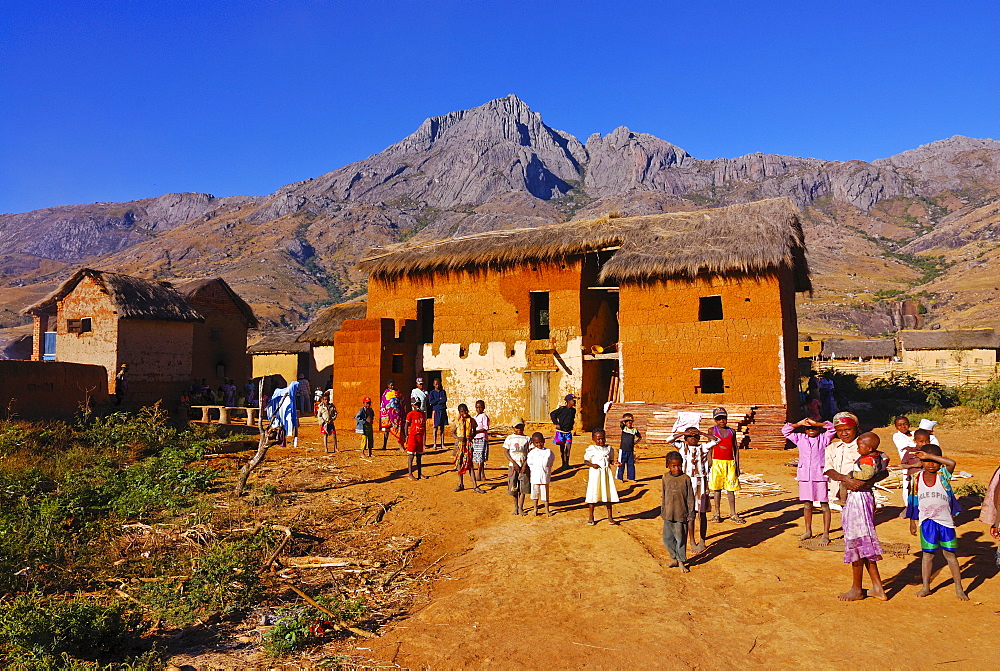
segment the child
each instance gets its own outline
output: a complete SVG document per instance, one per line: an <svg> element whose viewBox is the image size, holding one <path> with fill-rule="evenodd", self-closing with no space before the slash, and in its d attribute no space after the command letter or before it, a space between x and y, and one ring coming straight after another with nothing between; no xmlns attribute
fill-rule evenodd
<svg viewBox="0 0 1000 671"><path fill-rule="evenodd" d="M624 413L621 422L621 433L619 455L619 465L617 471L617 478L623 482L630 480L635 480L635 445L640 441L642 437L639 431L633 427L634 418L631 413Z"/></svg>
<svg viewBox="0 0 1000 671"><path fill-rule="evenodd" d="M334 421L338 415L336 408L329 400L326 394L321 397L317 411L317 419L322 437L324 446L324 452L329 452L329 439L332 434L334 446L334 452L339 452L336 432Z"/></svg>
<svg viewBox="0 0 1000 671"><path fill-rule="evenodd" d="M917 454L931 445L933 436L927 431L923 429L918 429L912 432L912 446L908 446L903 449L903 455L901 459L901 465L907 467L904 488L904 499L905 507L903 515L906 519L915 520L919 518L918 501L916 489L917 485L917 476L923 472L923 466Z"/></svg>
<svg viewBox="0 0 1000 671"><path fill-rule="evenodd" d="M712 460L712 450L716 443L714 439L699 445L702 434L696 427L689 427L682 433L671 436L670 441L681 456L685 471L691 480L694 494L694 504L698 519L697 526L693 521L688 526L688 539L694 553L705 551L708 525L708 514L711 510L708 483ZM695 526L700 530L701 541L696 543Z"/></svg>
<svg viewBox="0 0 1000 671"><path fill-rule="evenodd" d="M433 422L433 443L432 447L437 447L440 440L440 448L444 450L445 432L446 428L449 422L447 411L447 395L440 378L435 377L432 382L432 388L428 394L428 400Z"/></svg>
<svg viewBox="0 0 1000 671"><path fill-rule="evenodd" d="M546 516L551 517L548 500L548 492L554 458L553 452L545 446L545 437L539 432L534 432L531 437L532 449L527 453L526 462L530 476L531 493L530 497L533 502L534 516L538 516L539 501L544 503Z"/></svg>
<svg viewBox="0 0 1000 671"><path fill-rule="evenodd" d="M892 437L900 459L900 464L907 467L903 479L902 495L904 508L909 508L909 494L911 487L911 477L922 471L919 460L912 455L919 450L915 443L914 433L911 429L911 424L909 418L905 416L899 416L894 421L895 432ZM938 445L938 439L932 434L929 434L929 442Z"/></svg>
<svg viewBox="0 0 1000 671"><path fill-rule="evenodd" d="M825 546L830 544L830 531L832 514L829 502L829 491L828 478L824 476L826 447L830 444L835 433L833 424L829 421L824 423L807 418L795 423L786 423L782 428L782 433L786 439L796 445L799 454L796 478L799 488L799 498L803 505L805 532L800 536L800 540L807 540L813 537L812 528L812 517L814 504L819 504L823 518L823 532L818 545ZM804 428L804 433L797 431Z"/></svg>
<svg viewBox="0 0 1000 671"><path fill-rule="evenodd" d="M570 465L570 455L572 446L576 412L576 396L568 393L564 398L564 405L557 408L550 413L550 418L556 428L554 442L559 447L562 464L561 469L567 469Z"/></svg>
<svg viewBox="0 0 1000 671"><path fill-rule="evenodd" d="M519 417L515 417L512 421L514 433L506 437L503 447L504 452L508 459L508 491L514 499L514 515L520 515L524 514L523 508L526 494L530 488L530 482L526 460L529 447L529 438L524 435L525 421Z"/></svg>
<svg viewBox="0 0 1000 671"><path fill-rule="evenodd" d="M960 509L950 485L951 473L955 470L956 461L943 457L939 446L929 444L916 454L922 465L922 472L914 477L919 513L919 535L922 552L921 572L922 576L922 587L915 596L924 597L929 595L934 553L939 548L950 569L958 599L962 601L970 600L962 587L960 570L956 557L957 539L953 517ZM918 535L917 520L910 519L910 534Z"/></svg>
<svg viewBox="0 0 1000 671"><path fill-rule="evenodd" d="M472 481L474 491L478 493L486 493L477 484L476 477L472 464L471 440L475 430L475 423L469 412L467 405L463 403L457 407L459 415L455 427L455 469L458 475L458 484L454 491L459 492L464 490L464 474L468 472Z"/></svg>
<svg viewBox="0 0 1000 671"><path fill-rule="evenodd" d="M588 485L585 499L589 509L588 525L596 525L594 514L596 504L602 503L606 504L609 523L614 525L618 523L613 516L613 504L619 500L611 469L611 465L620 465L614 458L614 450L606 444L606 436L603 430L597 429L592 434L593 444L586 449L584 456L584 463L589 469Z"/></svg>
<svg viewBox="0 0 1000 671"><path fill-rule="evenodd" d="M362 406L355 415L356 427L355 431L362 436L361 456L364 457L366 452L369 457L373 457L373 434L374 412L371 406L372 402L371 397L364 397L362 401Z"/></svg>
<svg viewBox="0 0 1000 671"><path fill-rule="evenodd" d="M1000 540L1000 467L998 467L994 473L988 485L986 494L982 503L979 520L990 527L990 533L994 539ZM998 566L1000 566L1000 545L996 552L996 561Z"/></svg>
<svg viewBox="0 0 1000 671"><path fill-rule="evenodd" d="M407 464L408 477L412 480L419 480L422 476L422 455L424 450L426 418L422 410L422 401L414 398L413 408L406 416L405 425ZM417 474L415 478L413 474L413 464L416 460Z"/></svg>
<svg viewBox="0 0 1000 671"><path fill-rule="evenodd" d="M880 440L876 434L869 432L857 437L857 451L860 457L869 457L878 470L875 475L866 481L855 479L849 474L839 473L831 467L824 474L832 480L845 484L848 490L847 499L842 511L842 523L845 545L844 562L852 564L853 583L851 589L837 597L843 601L863 600L862 580L866 569L871 579L872 585L869 595L882 600L887 600L878 569L877 562L881 560L882 549L877 536L874 523L875 502L871 489L872 485L888 475L885 457L878 449ZM852 470L859 470L856 462Z"/></svg>
<svg viewBox="0 0 1000 671"><path fill-rule="evenodd" d="M716 511L713 521L721 523L721 498L722 490L726 491L731 521L741 525L747 522L736 513L735 492L739 491L740 485L738 477L740 473L738 448L735 431L728 427L728 415L725 408L719 407L714 409L713 416L716 424L711 430L709 435L717 441L713 448L711 471L709 479L709 488L712 492Z"/></svg>
<svg viewBox="0 0 1000 671"><path fill-rule="evenodd" d="M683 470L683 462L680 452L672 451L666 455L667 472L662 476L662 489L661 516L663 520L662 539L672 559L668 566L681 568L682 572L688 572L686 551L687 527L694 517L695 495L690 477Z"/></svg>
<svg viewBox="0 0 1000 671"><path fill-rule="evenodd" d="M485 464L488 460L489 456L489 438L488 433L491 425L490 418L485 412L486 403L482 400L477 400L475 404L476 414L473 418L475 425L472 443L472 454L473 468L478 467L478 479L481 483L485 481Z"/></svg>

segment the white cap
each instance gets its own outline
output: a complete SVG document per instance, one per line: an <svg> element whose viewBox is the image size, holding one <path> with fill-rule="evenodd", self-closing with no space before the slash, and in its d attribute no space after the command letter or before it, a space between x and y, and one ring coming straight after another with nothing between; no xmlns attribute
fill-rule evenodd
<svg viewBox="0 0 1000 671"><path fill-rule="evenodd" d="M933 432L934 429L938 422L928 419L924 418L920 420L918 428L928 431Z"/></svg>

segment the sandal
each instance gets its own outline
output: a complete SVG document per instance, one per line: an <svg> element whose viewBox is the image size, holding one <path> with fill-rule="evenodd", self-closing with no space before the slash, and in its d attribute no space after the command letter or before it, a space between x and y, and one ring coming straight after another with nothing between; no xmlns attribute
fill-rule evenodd
<svg viewBox="0 0 1000 671"><path fill-rule="evenodd" d="M473 491L477 493L483 494L487 493L485 491L478 487L474 488Z"/></svg>
<svg viewBox="0 0 1000 671"><path fill-rule="evenodd" d="M460 492L465 490L464 486L457 486L454 490L454 492Z"/></svg>
<svg viewBox="0 0 1000 671"><path fill-rule="evenodd" d="M731 521L737 524L746 524L746 520L741 517L738 515L733 515L728 519Z"/></svg>
<svg viewBox="0 0 1000 671"><path fill-rule="evenodd" d="M724 521L720 514L716 514L711 520L712 522L717 523L721 523Z"/></svg>

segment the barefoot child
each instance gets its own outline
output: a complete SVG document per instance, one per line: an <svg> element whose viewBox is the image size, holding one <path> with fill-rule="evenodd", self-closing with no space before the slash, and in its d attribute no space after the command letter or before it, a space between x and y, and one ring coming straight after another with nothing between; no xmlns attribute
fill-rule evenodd
<svg viewBox="0 0 1000 671"><path fill-rule="evenodd" d="M623 482L630 480L635 480L635 447L642 437L639 431L633 427L634 419L633 413L624 413L621 422L621 434L619 450L619 464L616 477Z"/></svg>
<svg viewBox="0 0 1000 671"><path fill-rule="evenodd" d="M522 515L525 498L530 489L530 484L526 459L529 448L529 438L524 435L525 421L519 417L515 417L512 421L514 433L506 437L503 448L508 461L508 490L514 501L514 515Z"/></svg>
<svg viewBox="0 0 1000 671"><path fill-rule="evenodd" d="M866 458L871 461L877 470L868 480L859 480L846 473L840 473L831 466L823 473L832 480L844 484L849 493L842 511L842 523L845 545L844 562L852 564L852 588L838 597L843 601L852 601L866 598L862 586L863 575L867 569L872 585L869 595L882 600L887 600L876 563L882 559L882 549L875 530L874 517L875 504L871 486L888 475L887 461L882 453L878 451L880 440L876 434L867 432L856 439L859 458ZM828 451L826 456L828 467L834 456ZM857 472L860 468L856 462L849 470Z"/></svg>
<svg viewBox="0 0 1000 671"><path fill-rule="evenodd" d="M355 415L356 427L355 432L362 436L361 456L364 457L366 450L369 457L373 457L373 434L374 412L371 406L372 402L370 397L363 397L362 406Z"/></svg>
<svg viewBox="0 0 1000 671"><path fill-rule="evenodd" d="M455 469L458 475L458 484L454 491L459 492L464 490L464 474L469 473L474 490L478 493L486 493L478 486L472 464L471 440L475 430L475 423L469 412L467 405L463 403L457 407L459 415L455 427Z"/></svg>
<svg viewBox="0 0 1000 671"><path fill-rule="evenodd" d="M961 510L951 489L950 480L956 464L954 460L942 456L940 446L928 444L916 454L922 465L923 472L914 477L919 515L919 535L922 552L921 572L922 576L922 587L915 595L922 597L929 596L934 554L939 548L950 569L958 599L964 601L970 600L962 588L960 569L956 558L957 540L953 516ZM911 535L918 535L917 520L910 519L910 531Z"/></svg>
<svg viewBox="0 0 1000 671"><path fill-rule="evenodd" d="M606 444L606 436L603 430L597 429L592 434L593 444L588 447L584 454L584 463L588 468L588 485L585 499L589 509L589 517L588 524L592 526L596 524L594 517L595 506L599 503L605 503L607 510L609 524L618 524L613 515L613 504L619 501L611 466L619 464L614 459L614 450Z"/></svg>
<svg viewBox="0 0 1000 671"><path fill-rule="evenodd" d="M548 494L552 467L554 463L554 453L545 444L545 439L542 433L536 432L531 435L532 449L527 453L526 462L529 472L531 491L530 497L534 504L534 515L537 516L539 501L544 502L546 516L552 515L549 509Z"/></svg>
<svg viewBox="0 0 1000 671"><path fill-rule="evenodd" d="M735 431L728 427L728 414L725 408L720 407L713 410L713 418L716 424L708 434L717 441L713 448L711 472L709 478L709 488L712 492L715 506L714 522L722 522L721 511L721 500L722 490L726 491L730 514L729 520L741 525L747 522L736 513L735 493L740 489L739 477L740 473L739 454Z"/></svg>
<svg viewBox="0 0 1000 671"><path fill-rule="evenodd" d="M486 403L482 400L477 400L475 404L476 414L473 418L475 425L472 441L473 468L478 468L477 480L481 482L485 481L485 464L488 460L489 454L489 438L488 433L491 426L489 417L485 412Z"/></svg>
<svg viewBox="0 0 1000 671"><path fill-rule="evenodd" d="M894 421L895 433L891 436L899 456L901 466L907 467L903 477L903 487L901 488L904 508L908 510L911 506L909 495L911 487L911 478L922 471L920 462L913 454L920 449L916 445L916 432L911 430L911 424L909 418L905 416L899 416ZM925 431L922 435L929 436L929 440L924 441L938 445L938 439ZM913 501L913 511L917 510ZM908 515L904 511L904 516Z"/></svg>
<svg viewBox="0 0 1000 671"><path fill-rule="evenodd" d="M324 447L324 452L329 452L329 439L332 434L334 446L334 452L339 452L336 432L334 421L337 417L337 412L335 406L329 402L328 396L324 393L321 398L317 410L317 421L319 425Z"/></svg>
<svg viewBox="0 0 1000 671"><path fill-rule="evenodd" d="M662 476L662 489L661 516L663 520L662 539L672 559L668 566L681 568L682 572L690 572L687 566L686 543L688 534L686 527L693 521L695 496L690 477L683 470L683 461L679 452L673 451L666 455L667 472Z"/></svg>
<svg viewBox="0 0 1000 671"><path fill-rule="evenodd" d="M708 479L711 469L711 457L716 441L712 440L700 444L702 433L695 427L689 427L681 434L675 434L669 439L681 456L686 474L690 477L694 493L695 507L697 525L693 518L688 527L688 539L692 552L696 554L706 549L708 514L711 510L711 503L708 487ZM696 526L700 533L701 540L696 542Z"/></svg>
<svg viewBox="0 0 1000 671"><path fill-rule="evenodd" d="M805 533L800 536L800 540L807 540L813 537L812 517L814 504L819 504L823 518L823 531L819 544L825 546L831 544L829 538L832 515L828 497L829 493L828 479L824 474L826 449L835 434L832 422L821 422L807 418L795 423L786 423L781 429L785 438L797 446L799 454L796 478L799 488L799 498L803 503Z"/></svg>
<svg viewBox="0 0 1000 671"><path fill-rule="evenodd" d="M422 410L422 403L421 399L413 398L413 408L406 416L405 426L407 462L408 477L413 480L419 480L422 476L422 458L426 433L426 417ZM413 462L416 461L417 476L413 475Z"/></svg>

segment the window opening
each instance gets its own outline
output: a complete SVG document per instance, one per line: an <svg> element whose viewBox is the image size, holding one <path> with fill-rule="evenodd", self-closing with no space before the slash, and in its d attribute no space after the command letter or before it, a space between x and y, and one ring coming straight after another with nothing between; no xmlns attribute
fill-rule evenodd
<svg viewBox="0 0 1000 671"><path fill-rule="evenodd" d="M391 361L391 372L394 374L402 374L404 371L404 355L394 354Z"/></svg>
<svg viewBox="0 0 1000 671"><path fill-rule="evenodd" d="M705 394L719 394L724 393L723 369L700 369L700 393Z"/></svg>
<svg viewBox="0 0 1000 671"><path fill-rule="evenodd" d="M420 343L432 343L434 340L434 298L417 299L417 319L420 326Z"/></svg>
<svg viewBox="0 0 1000 671"><path fill-rule="evenodd" d="M43 339L43 346L42 361L56 361L56 332L45 332Z"/></svg>
<svg viewBox="0 0 1000 671"><path fill-rule="evenodd" d="M550 335L549 292L530 292L530 339L535 340L549 339Z"/></svg>
<svg viewBox="0 0 1000 671"><path fill-rule="evenodd" d="M221 340L221 329L217 328L211 328L210 331L210 341L217 342Z"/></svg>
<svg viewBox="0 0 1000 671"><path fill-rule="evenodd" d="M723 320L722 296L707 296L699 298L699 321L706 321Z"/></svg>
<svg viewBox="0 0 1000 671"><path fill-rule="evenodd" d="M78 334L90 332L92 331L92 318L81 318L77 319L66 319L67 333Z"/></svg>

